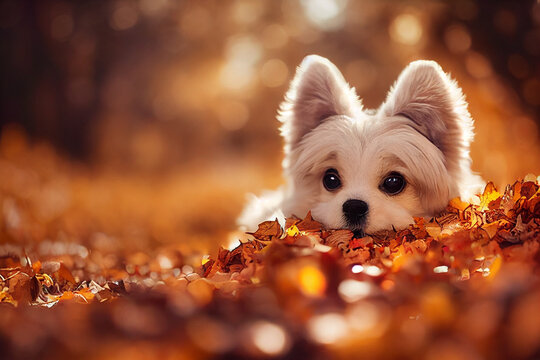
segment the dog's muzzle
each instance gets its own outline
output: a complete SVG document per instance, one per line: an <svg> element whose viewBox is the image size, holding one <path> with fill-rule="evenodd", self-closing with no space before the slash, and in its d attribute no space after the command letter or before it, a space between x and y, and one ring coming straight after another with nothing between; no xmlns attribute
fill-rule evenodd
<svg viewBox="0 0 540 360"><path fill-rule="evenodd" d="M367 203L361 200L353 199L345 201L342 207L344 216L348 227L352 229L357 229L362 228L365 223L369 207Z"/></svg>

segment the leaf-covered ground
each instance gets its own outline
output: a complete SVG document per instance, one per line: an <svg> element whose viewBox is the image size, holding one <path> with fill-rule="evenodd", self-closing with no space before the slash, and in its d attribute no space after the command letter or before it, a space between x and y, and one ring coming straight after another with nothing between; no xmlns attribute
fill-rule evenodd
<svg viewBox="0 0 540 360"><path fill-rule="evenodd" d="M532 359L540 357L540 283L539 279L540 197L538 178L531 175L499 191L490 183L474 205L454 199L443 214L433 219L417 219L408 229L378 233L358 239L349 231L325 229L308 214L304 219L288 219L284 229L276 221L264 222L255 233L234 237L242 240L229 249L214 244L228 242L223 222L222 208L215 208L202 219L188 215L197 206L209 210L217 195L201 199L202 189L153 188L147 195L144 187L110 177L92 179L44 148L33 150L3 143L0 147L0 358L13 359L109 358L114 359L231 359L254 358L311 359L392 358L415 359ZM152 201L155 197L167 200L168 210L160 213ZM207 255L197 243L211 237L214 245ZM177 198L186 199L192 191L198 203L176 205ZM222 187L216 194L227 194Z"/></svg>
<svg viewBox="0 0 540 360"><path fill-rule="evenodd" d="M85 246L73 242L45 241L30 247L7 242L1 246L0 271L0 344L4 358L148 358L185 359L274 357L292 359L376 358L477 359L531 359L540 357L540 287L538 267L540 260L540 194L537 178L530 176L498 192L492 184L487 185L477 204L467 204L455 198L441 216L431 219L417 219L407 230L384 232L356 239L349 230L326 230L308 214L305 219L288 219L284 230L276 221L263 222L256 231L233 250L221 248L210 256L184 254L169 245L148 252L126 252L103 234Z"/></svg>

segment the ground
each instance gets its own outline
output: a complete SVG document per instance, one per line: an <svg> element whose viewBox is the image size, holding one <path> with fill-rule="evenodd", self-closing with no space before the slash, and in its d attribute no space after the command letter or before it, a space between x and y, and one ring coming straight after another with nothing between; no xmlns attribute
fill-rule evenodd
<svg viewBox="0 0 540 360"><path fill-rule="evenodd" d="M2 218L0 233L0 346L9 359L42 358L189 359L228 358L345 359L355 358L460 359L500 358L531 359L540 357L540 287L538 267L540 260L540 195L537 177L529 175L498 191L491 182L473 205L454 198L444 213L432 219L418 219L406 229L373 234L357 239L347 230L325 229L308 214L304 219L289 219L283 229L276 221L263 222L254 234L235 233L232 212L213 198L202 198L198 205L178 204L173 199L198 190L165 179L150 189L145 181L102 173L94 176L46 148L3 147L0 161ZM222 203L234 207L223 194Z"/></svg>

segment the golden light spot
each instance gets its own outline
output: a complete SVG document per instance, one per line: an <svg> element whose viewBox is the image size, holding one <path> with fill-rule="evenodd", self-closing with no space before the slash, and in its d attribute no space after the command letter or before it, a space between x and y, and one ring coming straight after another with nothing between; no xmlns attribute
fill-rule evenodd
<svg viewBox="0 0 540 360"><path fill-rule="evenodd" d="M414 45L418 44L421 39L423 32L422 26L417 16L409 13L405 13L397 16L392 22L390 26L389 31L391 38L396 42L406 45Z"/></svg>
<svg viewBox="0 0 540 360"><path fill-rule="evenodd" d="M266 355L277 356L284 353L288 348L289 342L287 333L285 332L283 328L273 323L265 321L260 321L253 325L250 330L253 343L258 350Z"/></svg>
<svg viewBox="0 0 540 360"><path fill-rule="evenodd" d="M342 27L345 23L345 11L348 4L348 0L301 0L301 4L308 21L322 30L336 30Z"/></svg>
<svg viewBox="0 0 540 360"><path fill-rule="evenodd" d="M388 279L381 281L380 287L384 290L388 291L392 289L395 285L394 281Z"/></svg>
<svg viewBox="0 0 540 360"><path fill-rule="evenodd" d="M375 277L381 275L383 272L383 270L377 266L373 265L370 265L364 268L364 273L366 273L368 275Z"/></svg>
<svg viewBox="0 0 540 360"><path fill-rule="evenodd" d="M298 283L302 292L306 295L315 297L323 295L326 289L326 279L324 275L317 267L309 265L304 267L299 271L298 276Z"/></svg>
<svg viewBox="0 0 540 360"><path fill-rule="evenodd" d="M233 90L239 90L251 84L255 74L254 67L261 57L263 53L262 45L256 39L249 35L241 35L230 38L227 42L225 53L226 61L221 71L221 82L224 87Z"/></svg>
<svg viewBox="0 0 540 360"><path fill-rule="evenodd" d="M447 273L449 269L448 266L444 266L444 265L442 266L438 266L433 269L433 272L436 273Z"/></svg>
<svg viewBox="0 0 540 360"><path fill-rule="evenodd" d="M307 325L307 329L310 336L314 341L324 344L331 344L343 338L348 333L348 325L346 320L341 314L333 313L322 314L311 318Z"/></svg>
<svg viewBox="0 0 540 360"><path fill-rule="evenodd" d="M159 264L162 269L171 269L173 268L173 264L170 258L164 255L159 255L157 258Z"/></svg>
<svg viewBox="0 0 540 360"><path fill-rule="evenodd" d="M338 287L338 292L344 301L349 302L354 302L366 297L371 294L372 290L372 286L369 282L359 281L352 279L348 279L341 282Z"/></svg>

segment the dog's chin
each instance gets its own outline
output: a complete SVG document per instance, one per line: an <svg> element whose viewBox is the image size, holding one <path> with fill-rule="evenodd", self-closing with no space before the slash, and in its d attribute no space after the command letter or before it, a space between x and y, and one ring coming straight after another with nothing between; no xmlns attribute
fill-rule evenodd
<svg viewBox="0 0 540 360"><path fill-rule="evenodd" d="M321 218L317 218L314 214L314 219L321 222L327 229L333 229L337 230L341 229L345 230L349 230L353 232L355 238L360 238L365 236L370 232L366 230L367 228L367 224L365 220L359 223L350 223L343 219L338 221L325 220Z"/></svg>
<svg viewBox="0 0 540 360"><path fill-rule="evenodd" d="M344 220L335 222L331 221L326 221L322 219L317 219L314 215L314 218L322 223L327 229L344 229L352 231L355 238L358 238L371 235L381 231L387 231L403 229L413 222L413 218L412 214L407 216L402 216L399 218L394 218L392 222L384 221L374 221L369 219L360 223L348 223Z"/></svg>
<svg viewBox="0 0 540 360"><path fill-rule="evenodd" d="M391 223L390 225L381 227L369 227L362 225L348 225L343 228L347 229L353 232L354 238L361 238L363 237L372 235L380 231L395 230L396 228Z"/></svg>
<svg viewBox="0 0 540 360"><path fill-rule="evenodd" d="M360 238L365 236L366 234L365 229L365 225L366 225L365 221L357 222L353 223L345 221L346 224L344 228L349 230L353 232L355 238Z"/></svg>
<svg viewBox="0 0 540 360"><path fill-rule="evenodd" d="M363 228L353 228L349 229L353 232L353 237L356 238L361 238L366 236L366 234Z"/></svg>

